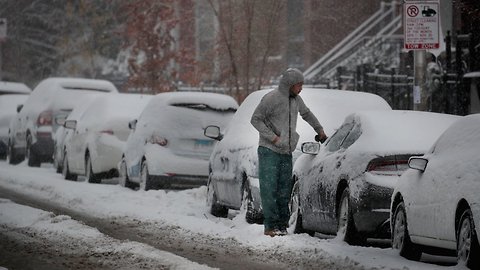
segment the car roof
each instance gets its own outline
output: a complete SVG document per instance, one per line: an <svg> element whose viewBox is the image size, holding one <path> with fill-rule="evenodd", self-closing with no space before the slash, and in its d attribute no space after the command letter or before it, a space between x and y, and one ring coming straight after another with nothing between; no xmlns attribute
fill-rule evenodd
<svg viewBox="0 0 480 270"><path fill-rule="evenodd" d="M149 102L156 104L157 106L164 105L168 106L169 105L192 104L204 104L214 109L227 110L231 109L235 111L238 107L238 103L230 96L223 94L204 92L167 92L155 95L153 99Z"/></svg>
<svg viewBox="0 0 480 270"><path fill-rule="evenodd" d="M353 149L372 152L380 152L389 151L393 153L401 152L404 153L422 153L426 152L442 133L460 117L455 115L418 111L394 110L390 111L360 111L348 116L344 122L354 121L361 126L362 131L362 135L351 148Z"/></svg>
<svg viewBox="0 0 480 270"><path fill-rule="evenodd" d="M67 89L86 90L104 92L118 92L115 86L111 82L106 80L92 79L81 78L55 77L48 78L41 81L33 91L37 91L37 89Z"/></svg>
<svg viewBox="0 0 480 270"><path fill-rule="evenodd" d="M32 90L26 85L23 83L16 82L12 82L0 81L0 95L7 94L30 94Z"/></svg>

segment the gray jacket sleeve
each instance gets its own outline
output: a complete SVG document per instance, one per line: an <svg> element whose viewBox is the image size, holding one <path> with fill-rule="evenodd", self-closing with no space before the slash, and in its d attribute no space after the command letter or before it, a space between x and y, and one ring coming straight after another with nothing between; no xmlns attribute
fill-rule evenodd
<svg viewBox="0 0 480 270"><path fill-rule="evenodd" d="M258 131L260 136L268 140L268 141L273 142L274 138L277 136L273 131L272 129L268 127L266 123L268 114L267 111L266 101L265 103L263 98L255 110L251 118L251 123Z"/></svg>
<svg viewBox="0 0 480 270"><path fill-rule="evenodd" d="M300 97L296 97L298 98L299 110L301 117L308 123L312 126L314 130L318 133L323 130L323 127L315 116L305 104L301 98Z"/></svg>

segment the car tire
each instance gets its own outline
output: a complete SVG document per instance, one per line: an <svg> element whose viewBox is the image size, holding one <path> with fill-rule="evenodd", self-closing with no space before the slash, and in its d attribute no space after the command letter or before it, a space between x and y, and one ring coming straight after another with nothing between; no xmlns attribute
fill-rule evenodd
<svg viewBox="0 0 480 270"><path fill-rule="evenodd" d="M457 260L458 264L466 266L471 269L479 269L480 265L480 257L477 255L480 254L480 249L476 232L472 213L470 209L467 209L463 211L457 227L456 237L457 239Z"/></svg>
<svg viewBox="0 0 480 270"><path fill-rule="evenodd" d="M342 240L351 245L362 245L366 243L366 238L358 232L355 226L353 218L353 213L351 208L350 199L350 193L348 187L343 190L341 198L338 204L337 211L337 237L340 236Z"/></svg>
<svg viewBox="0 0 480 270"><path fill-rule="evenodd" d="M209 179L207 186L207 205L210 209L210 213L214 216L217 217L226 218L228 215L228 208L220 204L218 204L216 194L214 189L212 185L212 181Z"/></svg>
<svg viewBox="0 0 480 270"><path fill-rule="evenodd" d="M410 260L419 261L421 257L422 253L421 249L416 245L412 243L409 235L407 219L404 202L400 202L397 206L392 220L393 224L392 225L392 248L399 250L399 253L401 256Z"/></svg>
<svg viewBox="0 0 480 270"><path fill-rule="evenodd" d="M247 181L244 181L242 199L242 203L241 208L245 213L245 220L250 224L263 224L263 215L261 212L254 208L254 203L253 205L252 197L249 184Z"/></svg>
<svg viewBox="0 0 480 270"><path fill-rule="evenodd" d="M31 135L28 135L27 138L26 143L27 141L26 149L26 153L25 155L28 161L27 162L28 166L33 167L40 167L41 163L38 156L33 152L31 148L32 144L32 140Z"/></svg>
<svg viewBox="0 0 480 270"><path fill-rule="evenodd" d="M91 158L88 152L87 152L86 156L85 165L85 176L88 183L99 183L101 182L101 178L96 174L93 171L92 165Z"/></svg>
<svg viewBox="0 0 480 270"><path fill-rule="evenodd" d="M15 150L13 146L10 141L9 141L7 145L7 152L6 161L8 164L15 165L19 163L20 161L18 157L18 155Z"/></svg>
<svg viewBox="0 0 480 270"><path fill-rule="evenodd" d="M292 192L289 203L290 216L289 220L288 229L289 233L299 234L304 233L306 233L311 236L314 236L315 232L308 230L304 229L303 226L302 215L300 210L299 191L299 185L296 181L293 187Z"/></svg>
<svg viewBox="0 0 480 270"><path fill-rule="evenodd" d="M124 158L122 158L120 166L120 173L119 182L120 186L127 188L133 189L136 186L129 180L127 170L127 166Z"/></svg>
<svg viewBox="0 0 480 270"><path fill-rule="evenodd" d="M70 173L68 162L67 154L65 151L64 156L62 174L64 178L64 179L69 180L76 181L78 177L76 174Z"/></svg>
<svg viewBox="0 0 480 270"><path fill-rule="evenodd" d="M145 159L142 163L141 169L140 188L142 190L148 191L149 190L154 188L154 181L151 175L149 174L148 165Z"/></svg>

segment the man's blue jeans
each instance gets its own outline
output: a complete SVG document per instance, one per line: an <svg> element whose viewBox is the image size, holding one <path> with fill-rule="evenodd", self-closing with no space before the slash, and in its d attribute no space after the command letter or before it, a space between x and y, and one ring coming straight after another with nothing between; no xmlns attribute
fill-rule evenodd
<svg viewBox="0 0 480 270"><path fill-rule="evenodd" d="M288 204L290 199L291 192L293 184L292 177L292 155L282 154L277 153L265 147L260 146L258 149L259 171L260 192L264 217L264 222L265 230L282 229L287 229L289 217L290 216Z"/></svg>

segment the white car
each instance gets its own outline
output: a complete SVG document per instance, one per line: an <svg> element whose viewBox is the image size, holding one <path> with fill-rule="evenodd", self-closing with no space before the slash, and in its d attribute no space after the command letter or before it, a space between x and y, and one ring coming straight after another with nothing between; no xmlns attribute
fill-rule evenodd
<svg viewBox="0 0 480 270"><path fill-rule="evenodd" d="M67 130L64 140L64 151L63 158L62 173L65 179L74 180L80 175L84 175L89 183L99 183L102 179L118 176L117 165L122 157L124 146L130 132L128 124L131 120L138 117L152 96L148 95L130 94L118 94L114 95L104 95L98 96L92 100L82 108L79 108L79 115L74 115L75 119L66 119L64 126Z"/></svg>
<svg viewBox="0 0 480 270"><path fill-rule="evenodd" d="M255 91L247 97L239 108L228 128L224 131L225 135L219 136L221 131L211 132L210 128L207 132L210 137L219 139L220 141L215 148L210 159L210 170L209 175L207 203L210 207L211 214L220 217L226 217L229 209L240 209L242 204L246 206L246 221L252 223L263 223L263 213L261 205L257 164L258 164L257 151L259 138L258 132L250 123L253 112L264 95L273 89ZM304 88L300 95L305 103L318 119L328 136L332 135L336 128L340 126L346 116L355 111L364 109L391 110L391 108L385 100L376 95L361 92L308 88ZM302 142L313 140L316 134L312 127L302 119L298 119L297 130L300 136L298 147L293 154L294 161L301 153L299 147Z"/></svg>
<svg viewBox="0 0 480 270"><path fill-rule="evenodd" d="M0 95L0 159L5 159L7 155L8 148L7 147L8 143L8 139L9 127L11 121L17 113L17 108L26 101L29 95L23 94L7 94L3 95Z"/></svg>
<svg viewBox="0 0 480 270"><path fill-rule="evenodd" d="M293 189L292 217L290 221L295 232L315 232L336 235L351 244L365 244L367 238L390 238L389 212L391 195L398 178L407 168L407 161L410 156L424 154L432 144L459 116L426 112L393 110L391 111L361 111L349 115L338 130L324 143L319 151L305 150L319 145L314 142L305 143L303 147L306 154L300 156L295 164L293 172L296 183Z"/></svg>
<svg viewBox="0 0 480 270"><path fill-rule="evenodd" d="M480 158L479 154L480 144L480 113L463 117L450 126L440 137L426 154L420 157L412 157L409 161L409 169L401 176L393 193L391 206L392 242L392 247L398 250L401 256L414 260L419 260L423 252L432 253L448 250L453 255L457 255L457 262L472 269L480 269L480 254L478 229L480 225Z"/></svg>
<svg viewBox="0 0 480 270"><path fill-rule="evenodd" d="M59 114L69 113L77 104L83 103L82 98L87 95L103 93L118 93L118 91L110 81L101 80L74 78L49 78L40 82L34 89L19 112L13 120L10 126L9 137L9 161L14 164L27 158L29 166L39 166L43 162L51 162L53 154L53 141L52 137L58 126L53 120Z"/></svg>
<svg viewBox="0 0 480 270"><path fill-rule="evenodd" d="M124 157L119 165L121 176L120 185L132 188L138 184L142 190L148 190L154 188L184 188L205 185L208 177L208 160L215 144L215 140L204 138L204 129L211 124L223 128L228 124L238 107L237 103L232 97L221 94L198 92L172 92L157 94L146 107L138 119L137 124L132 123L133 130L127 141Z"/></svg>
<svg viewBox="0 0 480 270"><path fill-rule="evenodd" d="M19 109L28 97L31 92L31 89L23 83L13 82L0 81L0 159L5 159L7 155L8 136L10 121L14 118L17 113Z"/></svg>

